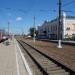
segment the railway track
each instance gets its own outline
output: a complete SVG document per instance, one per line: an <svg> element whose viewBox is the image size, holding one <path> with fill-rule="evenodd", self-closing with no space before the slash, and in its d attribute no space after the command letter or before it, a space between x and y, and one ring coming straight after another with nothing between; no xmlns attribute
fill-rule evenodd
<svg viewBox="0 0 75 75"><path fill-rule="evenodd" d="M30 57L37 66L40 71L38 71L39 73L39 75L75 75L75 73L71 70L67 68L63 65L52 59L46 55L34 48L28 44L21 40L18 40L19 43Z"/></svg>

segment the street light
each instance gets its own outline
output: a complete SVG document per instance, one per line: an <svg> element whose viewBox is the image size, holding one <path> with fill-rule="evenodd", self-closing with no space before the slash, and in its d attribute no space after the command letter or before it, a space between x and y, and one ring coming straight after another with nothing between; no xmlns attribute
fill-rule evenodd
<svg viewBox="0 0 75 75"><path fill-rule="evenodd" d="M61 0L59 0L59 19L58 32L58 46L56 47L61 48L62 48L61 41Z"/></svg>
<svg viewBox="0 0 75 75"><path fill-rule="evenodd" d="M8 39L9 37L10 32L9 29L10 21L8 21Z"/></svg>
<svg viewBox="0 0 75 75"><path fill-rule="evenodd" d="M33 19L34 19L34 25L33 23L34 27L34 32L33 37L33 41L35 44L35 38L36 34L35 33L35 15Z"/></svg>

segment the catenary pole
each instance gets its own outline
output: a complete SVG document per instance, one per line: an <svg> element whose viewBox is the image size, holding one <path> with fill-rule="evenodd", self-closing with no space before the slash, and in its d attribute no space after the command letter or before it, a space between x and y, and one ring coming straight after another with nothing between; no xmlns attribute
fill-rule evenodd
<svg viewBox="0 0 75 75"><path fill-rule="evenodd" d="M35 44L35 15L33 18L34 22L33 26L34 24L34 29L33 40Z"/></svg>
<svg viewBox="0 0 75 75"><path fill-rule="evenodd" d="M9 33L9 28L10 22L8 20L8 37L9 39L10 31Z"/></svg>
<svg viewBox="0 0 75 75"><path fill-rule="evenodd" d="M61 3L62 5L61 0L59 0L59 17L58 21L59 19L58 31L58 46L56 47L61 48L62 48L61 41Z"/></svg>

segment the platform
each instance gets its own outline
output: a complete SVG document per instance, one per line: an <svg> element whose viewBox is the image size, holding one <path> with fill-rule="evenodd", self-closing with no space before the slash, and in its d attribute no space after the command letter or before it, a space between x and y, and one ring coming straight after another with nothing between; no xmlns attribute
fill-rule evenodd
<svg viewBox="0 0 75 75"><path fill-rule="evenodd" d="M0 43L0 75L27 75L26 68L25 69L24 64L20 54L19 51L18 47L16 45L17 43L13 37L12 41L11 39L9 45L7 45L4 43Z"/></svg>
<svg viewBox="0 0 75 75"><path fill-rule="evenodd" d="M0 75L17 75L17 67L16 58L16 54L15 47L13 39L11 42L10 40L10 45L6 45L5 43L0 43Z"/></svg>

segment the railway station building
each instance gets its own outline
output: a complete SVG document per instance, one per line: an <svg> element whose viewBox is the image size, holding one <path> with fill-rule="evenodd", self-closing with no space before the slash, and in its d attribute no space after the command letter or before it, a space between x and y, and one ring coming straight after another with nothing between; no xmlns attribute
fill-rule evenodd
<svg viewBox="0 0 75 75"><path fill-rule="evenodd" d="M46 21L41 25L43 26L38 26L38 38L44 38L47 39L45 38L50 39L56 39L54 40L58 39L58 29L59 23L58 22L58 18L55 19L50 21ZM63 15L61 17L61 23L60 27L61 39L70 38L74 35L75 35L75 16L67 16L64 12Z"/></svg>

